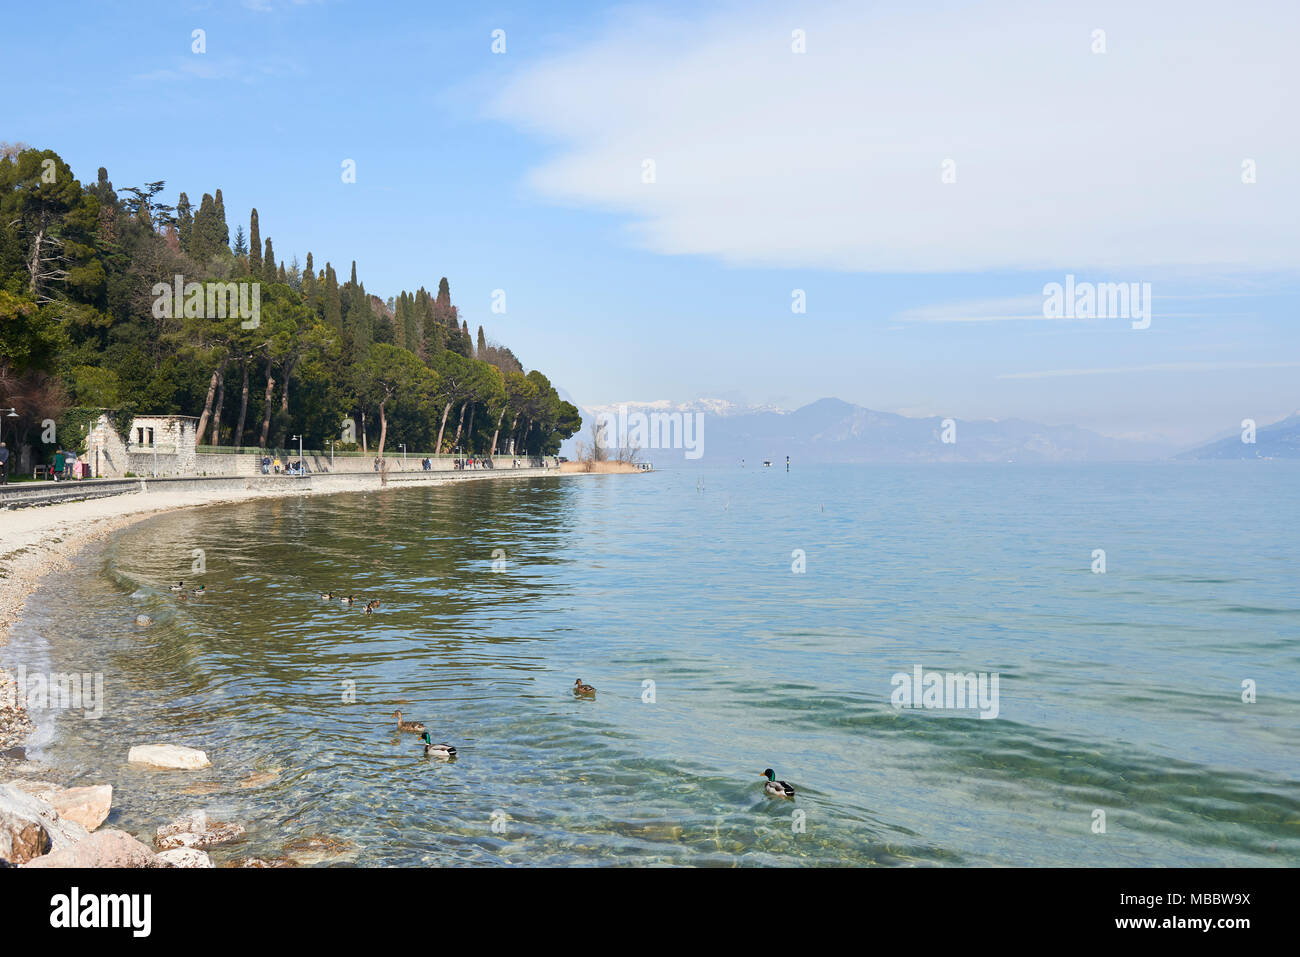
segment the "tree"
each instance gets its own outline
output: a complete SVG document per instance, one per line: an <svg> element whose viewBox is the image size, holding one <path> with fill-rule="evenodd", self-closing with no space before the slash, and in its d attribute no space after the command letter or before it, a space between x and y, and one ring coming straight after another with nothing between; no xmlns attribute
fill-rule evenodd
<svg viewBox="0 0 1300 957"><path fill-rule="evenodd" d="M194 218L193 207L185 192L180 192L176 209L178 234L182 251L190 254L192 241ZM104 174L104 181L107 181L106 171L101 169Z"/></svg>
<svg viewBox="0 0 1300 957"><path fill-rule="evenodd" d="M54 151L25 150L14 161L6 157L0 161L0 222L6 225L14 240L27 274L26 291L39 303L54 302L75 266L83 266L94 250L89 244L98 221L98 205L93 196L85 194L69 168Z"/></svg>
<svg viewBox="0 0 1300 957"><path fill-rule="evenodd" d="M381 426L377 454L382 460L387 439L389 403L394 402L415 406L433 396L438 386L438 376L411 353L393 345L375 344L367 358L357 365L356 389L360 402L378 410Z"/></svg>
<svg viewBox="0 0 1300 957"><path fill-rule="evenodd" d="M250 215L249 246L249 273L256 277L262 274L262 250L258 214L257 209L253 208Z"/></svg>

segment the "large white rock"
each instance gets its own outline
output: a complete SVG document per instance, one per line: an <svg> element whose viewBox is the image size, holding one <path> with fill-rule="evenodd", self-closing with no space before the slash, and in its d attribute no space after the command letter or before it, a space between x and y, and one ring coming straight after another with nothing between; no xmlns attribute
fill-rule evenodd
<svg viewBox="0 0 1300 957"><path fill-rule="evenodd" d="M73 821L62 819L50 803L11 784L0 785L0 858L14 864L23 864L55 851L69 849L89 836L87 829Z"/></svg>
<svg viewBox="0 0 1300 957"><path fill-rule="evenodd" d="M128 759L129 763L141 763L161 768L190 770L204 768L211 765L204 751L175 745L145 745L133 746L129 752Z"/></svg>
<svg viewBox="0 0 1300 957"><path fill-rule="evenodd" d="M88 831L93 831L103 823L111 809L112 789L111 785L100 785L66 788L49 782L30 780L16 780L11 783L20 789L50 804L62 819L79 824Z"/></svg>
<svg viewBox="0 0 1300 957"><path fill-rule="evenodd" d="M156 855L158 861L172 867L191 868L213 868L214 866L209 855L204 851L188 847L184 847L171 850L163 851Z"/></svg>

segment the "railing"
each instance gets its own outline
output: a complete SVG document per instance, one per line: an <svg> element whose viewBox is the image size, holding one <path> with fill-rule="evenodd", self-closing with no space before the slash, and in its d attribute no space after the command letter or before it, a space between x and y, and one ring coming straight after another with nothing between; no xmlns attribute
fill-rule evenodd
<svg viewBox="0 0 1300 957"><path fill-rule="evenodd" d="M309 449L270 447L266 448L200 445L196 449L197 454L227 454L296 458L300 455L322 458L378 458L378 452L373 448L365 452L358 450L354 451ZM410 450L403 452L390 447L386 449L383 457L391 463L402 458L417 462L425 458L437 461L449 461L472 458L482 461L489 458L485 452L438 453ZM523 453L512 454L499 451L490 458L528 461L530 457ZM149 451L153 447L146 446L139 449L128 447L128 451ZM159 447L160 455L163 448Z"/></svg>

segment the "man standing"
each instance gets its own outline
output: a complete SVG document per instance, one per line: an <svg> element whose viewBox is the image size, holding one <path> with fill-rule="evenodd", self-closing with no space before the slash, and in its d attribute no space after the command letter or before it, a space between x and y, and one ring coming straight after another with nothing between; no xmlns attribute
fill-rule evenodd
<svg viewBox="0 0 1300 957"><path fill-rule="evenodd" d="M7 484L8 480L8 467L9 451L5 443L0 440L0 484Z"/></svg>

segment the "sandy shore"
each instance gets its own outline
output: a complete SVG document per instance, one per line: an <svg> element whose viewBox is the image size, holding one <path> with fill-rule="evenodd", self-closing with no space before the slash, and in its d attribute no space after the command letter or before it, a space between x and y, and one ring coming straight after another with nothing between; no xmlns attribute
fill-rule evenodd
<svg viewBox="0 0 1300 957"><path fill-rule="evenodd" d="M560 471L567 474L625 474L640 473L644 471L640 466L631 463L610 461L594 462L565 462L560 464Z"/></svg>
<svg viewBox="0 0 1300 957"><path fill-rule="evenodd" d="M45 574L70 568L81 549L147 517L172 510L257 499L363 491L384 492L372 475L361 473L353 481L335 476L325 488L297 488L287 483L285 488L241 488L150 491L82 501L0 511L0 664L9 632L21 615L25 602ZM5 703L15 697L13 676L0 666L0 762L6 750L21 744L33 728L23 708L8 708ZM417 482L389 483L387 490L468 480L521 477L530 473L503 471L428 477Z"/></svg>

